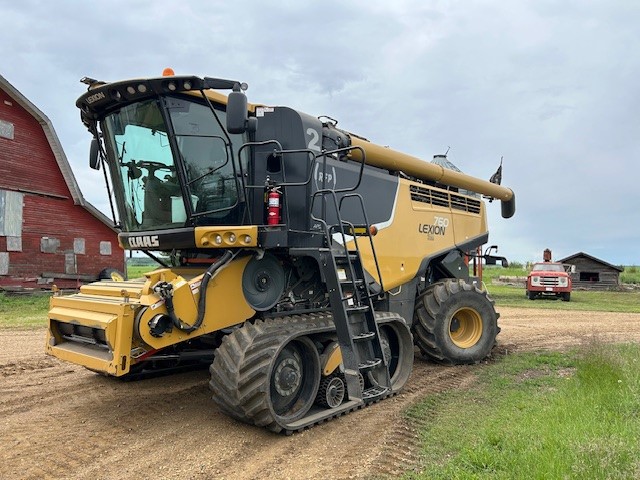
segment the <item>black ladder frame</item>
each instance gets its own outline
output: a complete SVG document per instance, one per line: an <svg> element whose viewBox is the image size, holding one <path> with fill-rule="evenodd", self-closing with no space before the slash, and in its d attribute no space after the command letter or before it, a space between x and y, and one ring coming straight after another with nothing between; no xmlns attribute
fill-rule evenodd
<svg viewBox="0 0 640 480"><path fill-rule="evenodd" d="M321 189L314 193L310 208L310 217L323 226L325 237L325 246L315 250L328 293L339 345L341 349L345 378L350 399L369 402L390 392L391 384L387 362L385 358L379 330L375 318L373 299L377 294L371 292L364 267L358 242L358 229L364 229L369 241L379 281L380 291L384 291L379 267L363 199L360 194L354 192L360 184L363 172L365 152L361 150L362 154L362 161L357 183L352 187L340 189ZM343 201L348 198L358 199L365 225L357 226L342 219L341 213ZM326 221L325 208L328 197L335 209L337 224L328 225ZM324 218L316 217L313 213L315 202L319 198L323 201L322 210ZM353 149L349 148L330 152L323 152L323 163L326 164L326 155ZM349 250L347 237L352 237L353 248ZM334 232L341 239L341 243L334 241ZM336 194L343 194L339 202Z"/></svg>

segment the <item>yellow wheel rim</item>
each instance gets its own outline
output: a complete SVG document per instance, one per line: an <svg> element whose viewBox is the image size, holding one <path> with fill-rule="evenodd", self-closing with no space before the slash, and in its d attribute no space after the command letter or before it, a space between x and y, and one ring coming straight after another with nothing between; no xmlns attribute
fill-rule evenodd
<svg viewBox="0 0 640 480"><path fill-rule="evenodd" d="M117 282L121 282L125 280L123 275L121 273L117 272L112 272L110 275L111 280Z"/></svg>
<svg viewBox="0 0 640 480"><path fill-rule="evenodd" d="M482 334L482 319L476 310L469 308L461 308L452 315L449 326L449 334L452 341L458 348L470 348L477 344Z"/></svg>

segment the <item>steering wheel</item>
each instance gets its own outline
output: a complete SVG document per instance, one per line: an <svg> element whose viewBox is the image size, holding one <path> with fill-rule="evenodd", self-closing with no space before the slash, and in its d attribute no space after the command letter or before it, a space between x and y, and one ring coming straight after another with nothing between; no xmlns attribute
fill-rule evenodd
<svg viewBox="0 0 640 480"><path fill-rule="evenodd" d="M121 167L128 167L128 175L130 179L139 179L142 175L142 168L148 171L148 177L155 177L155 172L159 170L167 170L170 172L175 172L175 166L171 165L167 165L157 161L139 160L137 161L133 159L130 161L121 163Z"/></svg>
<svg viewBox="0 0 640 480"><path fill-rule="evenodd" d="M142 160L137 161L132 161L134 166L136 166L140 168L144 168L148 170L150 175L154 175L155 171L159 170L163 170L163 169L171 171L175 171L175 166L171 165L167 165L160 162L154 161Z"/></svg>

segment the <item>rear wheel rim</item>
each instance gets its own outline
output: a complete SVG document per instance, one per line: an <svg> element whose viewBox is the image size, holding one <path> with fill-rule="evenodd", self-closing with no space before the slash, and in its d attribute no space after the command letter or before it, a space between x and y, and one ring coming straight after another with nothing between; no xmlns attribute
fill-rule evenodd
<svg viewBox="0 0 640 480"><path fill-rule="evenodd" d="M469 308L461 308L453 314L449 323L449 335L452 341L457 347L465 349L470 348L477 344L482 335L483 325L482 319L480 315L475 309Z"/></svg>
<svg viewBox="0 0 640 480"><path fill-rule="evenodd" d="M112 272L110 275L111 280L117 282L122 282L125 280L123 275L119 272Z"/></svg>

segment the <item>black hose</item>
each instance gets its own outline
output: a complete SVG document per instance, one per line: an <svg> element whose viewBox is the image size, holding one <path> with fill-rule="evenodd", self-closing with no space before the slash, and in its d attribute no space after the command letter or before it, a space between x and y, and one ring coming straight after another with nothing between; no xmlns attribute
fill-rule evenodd
<svg viewBox="0 0 640 480"><path fill-rule="evenodd" d="M172 295L165 296L165 306L174 326L183 332L190 333L196 330L203 324L206 305L207 287L210 280L216 271L227 264L234 256L228 249L219 259L208 268L203 277L200 287L200 296L198 304L198 314L196 322L192 325L185 324L175 313L173 304Z"/></svg>

